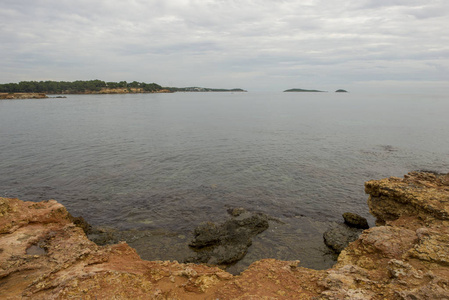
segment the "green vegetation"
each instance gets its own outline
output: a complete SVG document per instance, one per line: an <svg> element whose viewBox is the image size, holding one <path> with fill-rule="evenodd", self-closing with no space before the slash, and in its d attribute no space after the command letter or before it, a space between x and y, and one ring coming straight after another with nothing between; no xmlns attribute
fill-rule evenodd
<svg viewBox="0 0 449 300"><path fill-rule="evenodd" d="M347 93L347 91L343 89L339 89L334 92L340 92Z"/></svg>
<svg viewBox="0 0 449 300"><path fill-rule="evenodd" d="M293 88L295 89L290 89L283 91L286 92L324 92L326 91L314 90L309 90L305 89Z"/></svg>
<svg viewBox="0 0 449 300"><path fill-rule="evenodd" d="M99 80L95 80L83 81L79 80L74 82L56 81L22 81L18 83L14 83L0 84L0 92L7 93L36 93L59 94L83 93L94 92L99 92L104 89L113 89L122 88L130 90L131 88L140 89L145 92L155 92L163 89L160 85L153 83L135 82L127 83L126 81L116 82L106 82Z"/></svg>
<svg viewBox="0 0 449 300"><path fill-rule="evenodd" d="M237 88L235 89L219 89L195 87L186 87L182 88L172 87L163 87L155 83L149 83L133 81L129 83L125 81L115 82L107 82L99 80L95 80L83 81L79 80L74 82L58 81L22 81L18 83L14 83L0 84L0 93L35 93L58 94L71 94L94 93L113 93L120 89L125 90L125 92L156 92L160 91L177 92L246 92L245 90Z"/></svg>

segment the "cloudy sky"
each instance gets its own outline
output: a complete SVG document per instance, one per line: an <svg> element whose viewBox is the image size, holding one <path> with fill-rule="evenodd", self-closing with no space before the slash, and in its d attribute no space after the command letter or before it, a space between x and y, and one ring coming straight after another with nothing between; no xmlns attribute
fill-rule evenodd
<svg viewBox="0 0 449 300"><path fill-rule="evenodd" d="M134 81L155 82L165 86L196 86L230 88L239 87L254 91L281 91L288 88L311 88L331 91L338 88L343 88L356 92L383 90L394 92L418 92L445 91L449 86L449 0L246 0L64 0L0 0L0 83L17 82L24 80L79 80L99 79L107 81Z"/></svg>

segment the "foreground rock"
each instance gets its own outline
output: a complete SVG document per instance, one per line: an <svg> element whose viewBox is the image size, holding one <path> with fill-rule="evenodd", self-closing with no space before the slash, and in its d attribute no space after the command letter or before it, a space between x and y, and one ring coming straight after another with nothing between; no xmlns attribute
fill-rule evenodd
<svg viewBox="0 0 449 300"><path fill-rule="evenodd" d="M365 230L359 238L342 251L335 266L328 270L320 271L301 268L298 261L289 262L267 259L254 263L240 275L234 276L218 268L201 265L159 261L153 262L141 260L134 250L124 243L100 247L87 239L82 229L74 225L65 208L53 200L39 203L23 202L17 199L0 198L0 294L2 299L95 299L297 299L449 299L449 175L440 175L428 173L411 173L404 178L392 178L366 182L365 189L370 195L369 203L371 212L376 216L379 226Z"/></svg>
<svg viewBox="0 0 449 300"><path fill-rule="evenodd" d="M194 232L194 239L188 244L198 252L196 256L188 259L187 262L204 263L216 265L229 265L238 261L244 257L252 243L252 237L266 230L269 226L268 217L263 214L250 213L243 210L235 209L230 212L234 217L221 224L216 224L211 222L207 222L199 225Z"/></svg>
<svg viewBox="0 0 449 300"><path fill-rule="evenodd" d="M321 290L317 282L323 272L305 269L298 266L298 262L286 262L270 259L257 262L240 276L234 276L218 268L194 264L181 264L177 262L163 261L150 262L141 260L137 253L125 243L105 246L99 246L87 239L83 229L74 225L71 217L62 205L53 200L36 203L4 198L0 198L0 294L2 299L66 299L71 298L82 299L236 299L246 294L256 297L302 296L311 297Z"/></svg>

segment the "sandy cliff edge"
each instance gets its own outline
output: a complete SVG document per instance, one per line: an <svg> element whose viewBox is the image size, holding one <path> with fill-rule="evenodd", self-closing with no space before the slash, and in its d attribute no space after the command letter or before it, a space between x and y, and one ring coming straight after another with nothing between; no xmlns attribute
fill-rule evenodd
<svg viewBox="0 0 449 300"><path fill-rule="evenodd" d="M368 202L371 212L377 219L378 226L365 230L359 239L351 244L340 254L337 264L332 269L320 271L302 268L299 261L283 261L267 259L256 262L240 275L234 276L216 267L165 261L144 261L125 243L107 246L99 246L87 239L82 229L74 225L65 207L54 200L39 202L24 202L18 199L0 198L0 299L65 299L69 298L96 299L337 299L449 299L449 175L412 172L402 178L391 178L370 181L365 184L365 190L370 195Z"/></svg>

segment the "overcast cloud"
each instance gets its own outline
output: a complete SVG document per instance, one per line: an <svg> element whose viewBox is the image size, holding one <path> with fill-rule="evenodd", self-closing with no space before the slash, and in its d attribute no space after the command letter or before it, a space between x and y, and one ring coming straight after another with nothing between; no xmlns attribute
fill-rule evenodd
<svg viewBox="0 0 449 300"><path fill-rule="evenodd" d="M293 87L329 90L343 88L353 91L372 91L381 89L394 92L442 91L447 89L449 80L449 1L445 0L270 0L238 0L166 0L162 1L142 0L0 0L0 83L26 80L80 80L98 79L109 81L134 81L155 82L165 86L196 86L230 88L239 87L254 91L280 91Z"/></svg>

